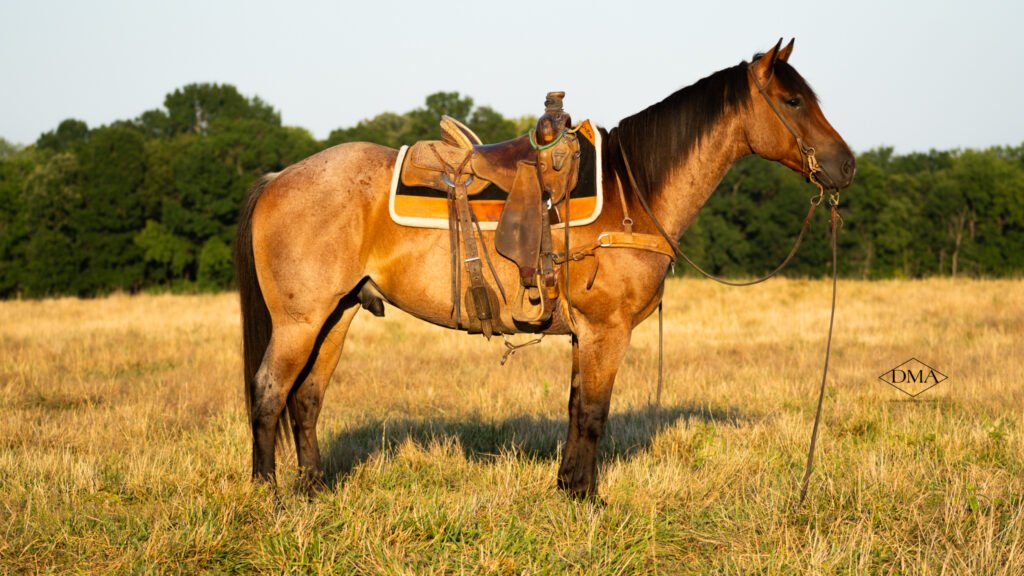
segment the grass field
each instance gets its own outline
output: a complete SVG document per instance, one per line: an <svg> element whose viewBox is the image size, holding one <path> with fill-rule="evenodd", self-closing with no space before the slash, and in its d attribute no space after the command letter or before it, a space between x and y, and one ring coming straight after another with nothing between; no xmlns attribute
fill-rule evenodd
<svg viewBox="0 0 1024 576"><path fill-rule="evenodd" d="M295 489L294 452L279 456L280 499L249 482L250 448L242 397L236 296L143 296L0 303L0 572L210 572L556 574L1024 574L1024 281L841 282L832 368L815 473L805 507L793 509L811 424L827 324L829 291L827 282L780 280L744 290L691 280L670 282L666 302L666 385L661 409L650 408L657 368L657 323L640 325L620 371L602 458L600 491L607 504L568 501L554 488L565 426L569 363L568 338L551 338L498 366L502 344L429 326L389 308L386 319L358 316L327 399L319 431L331 489L308 498ZM950 379L912 401L877 378L913 355L948 375Z"/></svg>

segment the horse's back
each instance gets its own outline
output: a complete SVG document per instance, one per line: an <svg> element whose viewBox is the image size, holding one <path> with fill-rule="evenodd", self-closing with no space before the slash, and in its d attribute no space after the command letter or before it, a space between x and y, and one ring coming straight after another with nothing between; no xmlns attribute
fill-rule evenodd
<svg viewBox="0 0 1024 576"><path fill-rule="evenodd" d="M339 196L350 202L356 202L361 197L373 200L379 193L387 191L397 152L393 149L370 143L356 142L336 145L306 158L284 169L265 190L260 200L260 204L289 202L308 203L313 202L322 207L327 207Z"/></svg>

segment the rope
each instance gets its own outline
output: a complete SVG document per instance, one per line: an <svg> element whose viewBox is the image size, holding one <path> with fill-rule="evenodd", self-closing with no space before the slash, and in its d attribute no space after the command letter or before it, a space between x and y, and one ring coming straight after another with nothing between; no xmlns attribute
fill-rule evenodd
<svg viewBox="0 0 1024 576"><path fill-rule="evenodd" d="M660 408L661 402L661 397L663 386L663 361L664 357L663 350L663 301L659 301L658 310L658 321L659 325L658 338L659 349L658 362L658 377L655 406Z"/></svg>
<svg viewBox="0 0 1024 576"><path fill-rule="evenodd" d="M548 149L556 145L564 137L567 132L564 128L553 141L545 145L538 144L535 139L535 129L531 128L529 131L529 141L534 150L541 151Z"/></svg>
<svg viewBox="0 0 1024 576"><path fill-rule="evenodd" d="M507 334L503 334L504 344L506 349L501 358L500 365L504 366L509 358L515 354L520 349L541 343L543 341L545 334L542 334L538 337L518 345L512 343Z"/></svg>
<svg viewBox="0 0 1024 576"><path fill-rule="evenodd" d="M831 211L830 226L832 257L832 297L830 317L824 363L814 423L811 436L803 479L801 485L797 508L802 505L806 496L813 467L813 461L820 421L829 365L836 305L837 283L837 223L842 223L837 211L838 201L838 194L831 194L830 199L830 205Z"/></svg>

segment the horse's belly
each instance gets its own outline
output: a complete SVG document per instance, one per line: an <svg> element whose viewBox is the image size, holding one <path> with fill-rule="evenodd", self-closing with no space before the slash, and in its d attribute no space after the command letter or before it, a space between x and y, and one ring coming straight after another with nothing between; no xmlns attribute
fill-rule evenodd
<svg viewBox="0 0 1024 576"><path fill-rule="evenodd" d="M456 262L455 268L460 277L460 322L456 325L453 301L453 264L448 231L398 227L394 234L401 234L402 242L386 242L391 248L381 247L369 264L369 275L387 301L411 315L437 325L455 329L464 329L471 324L466 301L470 280L463 262ZM504 299L485 257L484 276L498 303L494 323L496 332L507 333L533 332L568 333L568 327L561 320L561 313L558 309L551 323L536 327L516 324L512 318L510 305L519 286L518 271L513 263L489 249L489 256L505 293ZM488 247L492 244L491 235L484 235Z"/></svg>

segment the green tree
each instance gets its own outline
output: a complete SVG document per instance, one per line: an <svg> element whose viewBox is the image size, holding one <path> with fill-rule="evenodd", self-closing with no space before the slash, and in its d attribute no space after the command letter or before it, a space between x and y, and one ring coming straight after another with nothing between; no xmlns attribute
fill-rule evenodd
<svg viewBox="0 0 1024 576"><path fill-rule="evenodd" d="M468 123L484 143L492 143L512 139L524 133L519 131L516 122L505 118L487 105L474 109Z"/></svg>
<svg viewBox="0 0 1024 576"><path fill-rule="evenodd" d="M81 174L77 157L72 152L63 152L51 156L37 167L25 181L23 197L24 220L31 229L30 236L23 248L25 257L21 286L27 296L38 297L70 293L77 284L79 265L79 254L74 241L74 215L81 205L80 179Z"/></svg>
<svg viewBox="0 0 1024 576"><path fill-rule="evenodd" d="M40 136L36 143L38 148L55 152L62 152L71 150L87 141L89 136L89 129L87 125L84 121L73 119L66 119L60 124L56 130L47 132Z"/></svg>
<svg viewBox="0 0 1024 576"><path fill-rule="evenodd" d="M0 156L0 298L9 297L20 294L25 272L25 248L33 228L25 215L25 196L23 192L27 181L35 169L37 161L32 151L17 151L9 155ZM2 141L2 145L7 145L6 141Z"/></svg>
<svg viewBox="0 0 1024 576"><path fill-rule="evenodd" d="M199 254L198 280L201 288L212 291L230 288L233 284L234 276L232 253L229 245L217 237L212 237L203 244Z"/></svg>
<svg viewBox="0 0 1024 576"><path fill-rule="evenodd" d="M887 199L886 189L888 176L887 169L893 150L888 147L863 154L857 158L857 174L853 184L842 193L842 206L841 211L844 221L841 237L853 238L854 246L844 251L845 272L862 278L876 277L874 269L877 250L876 239L887 232L879 223L879 216L885 210Z"/></svg>
<svg viewBox="0 0 1024 576"><path fill-rule="evenodd" d="M142 231L135 235L133 239L134 243L143 250L144 259L150 270L148 277L154 282L160 284L166 283L176 279L187 279L185 272L195 259L193 246L188 240L174 235L163 224L149 219Z"/></svg>
<svg viewBox="0 0 1024 576"><path fill-rule="evenodd" d="M223 84L197 83L190 84L167 95L164 102L167 113L167 129L174 134L189 132L203 135L222 120L245 119L255 120L274 125L280 126L280 115L258 97L247 98L239 93L235 86ZM159 116L151 116L148 120L158 127L160 122Z"/></svg>
<svg viewBox="0 0 1024 576"><path fill-rule="evenodd" d="M331 132L326 141L327 147L347 142L371 142L394 148L397 148L406 143L406 135L409 131L410 119L406 116L386 112L369 119L360 121L356 126L344 129L337 129Z"/></svg>
<svg viewBox="0 0 1024 576"><path fill-rule="evenodd" d="M21 151L21 147L12 143L1 137L0 138L0 161L8 160L14 157Z"/></svg>
<svg viewBox="0 0 1024 576"><path fill-rule="evenodd" d="M79 276L73 288L76 293L86 295L101 293L114 289L133 290L142 286L144 264L142 251L132 240L146 222L146 208L139 191L145 179L146 155L144 138L135 130L124 126L112 126L93 130L89 141L78 154L81 172L81 203L71 218L77 251L80 256Z"/></svg>
<svg viewBox="0 0 1024 576"><path fill-rule="evenodd" d="M536 123L536 117L525 117L513 120L505 118L491 107L485 106L474 108L473 98L454 92L439 92L427 96L424 107L414 109L401 115L390 112L380 114L370 119L360 121L356 126L332 131L324 144L331 146L347 142L371 142L394 148L421 140L435 140L440 137L439 120L444 114L467 124L486 143L508 140L524 133L528 128Z"/></svg>
<svg viewBox="0 0 1024 576"><path fill-rule="evenodd" d="M1024 180L1018 166L1010 159L1003 156L1000 149L992 149L983 152L968 150L959 156L953 166L951 176L962 195L962 205L956 214L962 224L959 228L958 256L954 274L964 272L975 275L1004 274L1019 268L1022 262L1020 237L1022 229L1022 197L1024 193Z"/></svg>
<svg viewBox="0 0 1024 576"><path fill-rule="evenodd" d="M166 111L159 109L153 109L145 112L136 119L134 123L142 132L146 136L150 138L159 138L169 136L173 133L171 119Z"/></svg>

